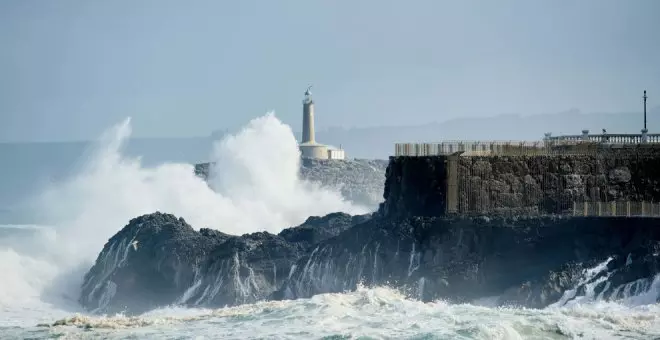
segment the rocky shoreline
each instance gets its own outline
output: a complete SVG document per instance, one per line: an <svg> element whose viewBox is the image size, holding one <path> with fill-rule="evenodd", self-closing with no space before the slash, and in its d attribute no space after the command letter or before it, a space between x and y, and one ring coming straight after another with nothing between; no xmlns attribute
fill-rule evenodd
<svg viewBox="0 0 660 340"><path fill-rule="evenodd" d="M336 212L322 217L311 217L299 226L285 229L276 235L264 232L236 236L209 229L196 230L179 217L159 212L134 218L106 244L84 279L80 303L91 312L134 314L169 305L220 307L266 300L307 298L317 294L354 290L360 284L371 286L385 285L401 290L410 297L427 301L442 299L454 302L470 302L488 297L496 305L513 305L536 308L565 303L580 296L591 299L621 299L649 291L655 284L660 268L660 219L645 217L583 217L551 214L487 215L445 214L443 186L444 166L441 158L392 158L387 169L384 190L385 201L375 213L358 217ZM651 169L643 181L636 177L643 167L637 163L614 162L615 169L629 168L632 179L623 182L612 175L607 185L634 193L651 191L635 183L655 182L655 172ZM517 159L497 159L497 175L487 180L499 182L499 177L526 176L525 166L507 166L524 163ZM590 186L561 187L575 195L587 197ZM558 158L551 168L569 171L562 164L573 160ZM515 186L508 185L508 192L514 192ZM559 173L563 179L574 175Z"/></svg>
<svg viewBox="0 0 660 340"><path fill-rule="evenodd" d="M190 306L217 307L255 302L260 300L306 298L316 294L354 290L359 285L386 285L401 289L409 296L427 301L441 299L456 302L468 302L485 297L498 296L496 304L540 308L559 301L567 290L574 289L584 292L589 284L594 293L604 298L620 298L634 290L648 289L660 268L660 229L656 220L647 218L539 217L508 219L432 217L391 220L378 215L350 216L342 213L310 218L300 226L283 230L277 235L263 232L234 237L208 228L196 231L182 219L168 214L155 213L134 219L107 243L95 264L85 278L80 302L89 310L99 313L140 313L159 307L175 304ZM585 270L604 262L607 270L597 275L607 275L607 281L597 281L601 276L585 277Z"/></svg>
<svg viewBox="0 0 660 340"><path fill-rule="evenodd" d="M355 225L370 219L370 215L352 216L342 213L335 213L322 217L311 217L298 227L286 229L276 235L264 232L235 236L204 228L197 231L182 218L158 212L133 219L105 245L96 262L84 278L80 302L88 310L99 313L138 313L173 304L196 306L220 306L254 302L266 299L283 285L298 260L310 252L312 247L349 229Z"/></svg>

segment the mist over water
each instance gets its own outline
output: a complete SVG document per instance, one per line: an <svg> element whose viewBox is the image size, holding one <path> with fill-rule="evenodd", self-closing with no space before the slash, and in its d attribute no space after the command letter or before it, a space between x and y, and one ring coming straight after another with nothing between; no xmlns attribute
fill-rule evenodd
<svg viewBox="0 0 660 340"><path fill-rule="evenodd" d="M295 137L289 126L282 123L271 112L249 122L244 129L235 135L216 141L211 159L217 161L209 183L194 175L193 164L167 163L152 167L145 167L138 158L125 157L121 150L131 133L130 117L108 130L93 148L83 155L79 170L67 180L49 186L31 204L32 213L41 220L47 221L48 226L17 234L0 235L0 269L4 276L0 283L0 319L10 320L21 319L16 313L25 314L24 307L29 305L31 310L68 311L77 310L78 288L85 272L91 265L107 240L136 216L159 211L182 217L195 228L210 227L231 234L241 234L259 231L275 232L301 223L311 215L323 215L331 212L366 213L367 209L350 204L338 194L298 178L299 155Z"/></svg>

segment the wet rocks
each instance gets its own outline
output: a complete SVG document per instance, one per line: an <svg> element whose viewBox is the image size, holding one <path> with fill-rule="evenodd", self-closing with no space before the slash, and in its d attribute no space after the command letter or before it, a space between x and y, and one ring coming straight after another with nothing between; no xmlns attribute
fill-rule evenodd
<svg viewBox="0 0 660 340"><path fill-rule="evenodd" d="M637 280L651 281L660 271L656 266L656 249L660 243L660 225L652 219L636 218L624 219L536 217L502 218L473 218L427 217L397 220L385 219L374 219L358 225L339 235L318 244L311 253L298 260L296 271L272 297L277 298L296 298L309 297L314 294L355 289L358 283L369 285L390 285L404 290L412 297L427 301L442 299L458 302L468 302L484 297L499 296L497 304L541 308L559 301L568 290L575 289L577 294L611 294L616 288ZM611 258L626 258L630 252L637 254L631 264L626 265L626 261L613 263L601 271L587 270ZM600 282L601 277L611 278L611 287L589 292L586 285Z"/></svg>
<svg viewBox="0 0 660 340"><path fill-rule="evenodd" d="M198 263L204 262L215 247L227 241L230 236L222 233L205 231L197 232L181 218L157 212L152 214L134 218L105 244L94 265L85 276L80 299L80 303L88 309L97 312L120 312L124 310L144 311L169 304L176 300L181 291L185 289L194 276L194 269Z"/></svg>
<svg viewBox="0 0 660 340"><path fill-rule="evenodd" d="M611 170L610 169L609 176L610 181L616 184L623 184L627 183L631 180L632 176L629 169L625 166L621 166Z"/></svg>
<svg viewBox="0 0 660 340"><path fill-rule="evenodd" d="M182 220L167 214L156 213L135 218L106 244L95 265L86 276L80 301L87 309L98 312L119 312L138 313L152 308L174 304L213 307L255 302L260 300L306 298L318 294L357 289L357 285L387 285L400 289L410 296L428 301L438 299L459 302L468 302L484 297L499 296L498 304L541 308L561 300L568 290L613 298L648 288L655 275L660 272L660 227L655 219L644 218L476 217L421 217L390 219L380 215L355 217L340 213L310 218L300 226L284 230L277 235L263 232L234 236L208 229L196 231ZM587 269L612 258L594 277L587 277ZM623 291L622 287L639 282Z"/></svg>
<svg viewBox="0 0 660 340"><path fill-rule="evenodd" d="M262 232L236 236L205 228L196 231L182 219L169 214L158 212L134 218L107 242L93 266L85 276L79 301L86 309L98 313L137 313L172 304L203 306L218 306L252 302L266 298L282 284L297 259L303 256L314 244L337 235L357 223L369 219L370 215L354 216L338 213L322 217L311 217L300 226L283 230L279 235Z"/></svg>

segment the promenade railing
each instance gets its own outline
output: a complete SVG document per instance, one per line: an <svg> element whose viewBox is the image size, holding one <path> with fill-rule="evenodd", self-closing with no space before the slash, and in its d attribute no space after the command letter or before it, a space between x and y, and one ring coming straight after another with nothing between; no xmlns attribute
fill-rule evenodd
<svg viewBox="0 0 660 340"><path fill-rule="evenodd" d="M608 144L630 144L653 143L657 144L660 143L660 134L646 134L646 138L641 134L583 134L579 135L573 135L551 136L547 137L547 141L556 142L568 141L579 142L592 142Z"/></svg>
<svg viewBox="0 0 660 340"><path fill-rule="evenodd" d="M619 201L601 202L586 201L582 202L574 202L572 212L573 216L589 216L612 217L616 216L627 217L660 217L660 203L656 202L634 201Z"/></svg>
<svg viewBox="0 0 660 340"><path fill-rule="evenodd" d="M528 141L447 141L432 143L396 143L394 156L438 156L458 153L462 156L523 156L546 155L586 155L600 153L609 150L628 148L660 148L660 143L638 144L622 143L622 144L568 139L566 140Z"/></svg>

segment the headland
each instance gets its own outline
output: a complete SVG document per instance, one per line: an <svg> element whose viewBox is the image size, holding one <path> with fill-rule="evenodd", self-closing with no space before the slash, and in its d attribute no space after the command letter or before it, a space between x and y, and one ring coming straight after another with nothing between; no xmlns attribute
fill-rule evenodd
<svg viewBox="0 0 660 340"><path fill-rule="evenodd" d="M190 306L218 307L265 300L305 298L316 294L356 289L358 284L392 286L425 301L440 299L463 303L493 296L496 305L517 305L536 308L565 303L576 296L614 300L648 291L660 270L660 207L660 164L657 143L619 145L587 142L570 143L540 143L531 147L524 143L440 143L436 145L396 146L385 172L384 201L375 213L357 217L337 212L323 217L311 217L300 226L286 229L276 235L263 232L236 236L209 229L197 231L180 217L158 213L136 217L109 241L86 276L80 301L89 311L140 313L156 307L174 304Z"/></svg>
<svg viewBox="0 0 660 340"><path fill-rule="evenodd" d="M590 135L586 129L581 135L553 137L548 133L541 142L454 142L397 144L385 172L383 202L373 214L354 216L336 212L322 217L311 217L299 226L285 229L276 235L264 232L236 236L205 228L197 231L182 218L157 212L135 218L108 241L84 279L80 301L88 310L99 313L138 313L169 305L217 307L267 300L306 298L316 294L354 290L359 285L387 285L424 301L442 299L454 302L473 302L487 298L495 305L514 305L535 308L564 304L573 299L615 300L648 293L660 282L660 134L648 134L646 120L640 135L608 134ZM313 137L313 106L307 90L304 113L303 143ZM338 162L320 153L308 158L301 148L303 166L311 162ZM208 166L197 165L196 172L208 176Z"/></svg>

